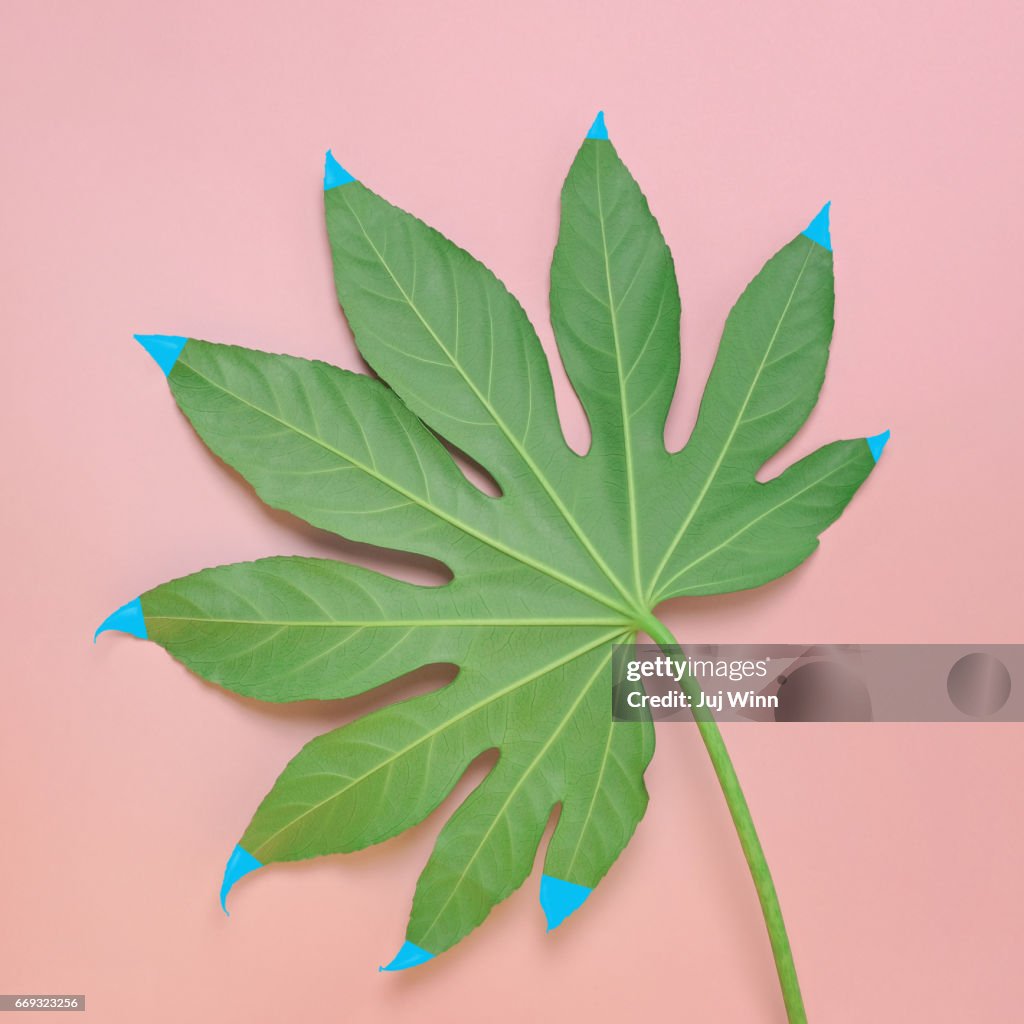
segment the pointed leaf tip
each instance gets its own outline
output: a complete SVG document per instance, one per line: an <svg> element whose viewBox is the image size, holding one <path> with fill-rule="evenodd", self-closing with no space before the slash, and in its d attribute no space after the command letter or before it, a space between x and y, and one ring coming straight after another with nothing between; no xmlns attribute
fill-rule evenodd
<svg viewBox="0 0 1024 1024"><path fill-rule="evenodd" d="M887 429L882 433L866 439L867 444L876 463L878 462L883 451L891 436L891 431Z"/></svg>
<svg viewBox="0 0 1024 1024"><path fill-rule="evenodd" d="M263 866L257 859L237 844L227 862L220 892L220 900L222 908L226 914L230 915L226 907L226 899L233 886L239 879Z"/></svg>
<svg viewBox="0 0 1024 1024"><path fill-rule="evenodd" d="M827 202L802 233L810 239L831 252L832 246L830 234L830 202Z"/></svg>
<svg viewBox="0 0 1024 1024"><path fill-rule="evenodd" d="M324 179L323 186L325 191L350 183L357 179L341 166L333 156L332 151L328 149L325 159Z"/></svg>
<svg viewBox="0 0 1024 1024"><path fill-rule="evenodd" d="M433 959L435 955L406 940L396 955L390 963L378 968L378 972L389 971L399 971L414 967Z"/></svg>
<svg viewBox="0 0 1024 1024"><path fill-rule="evenodd" d="M107 631L118 631L132 635L142 639L147 639L148 635L140 599L137 598L112 612L99 626L94 633L94 644L100 634Z"/></svg>
<svg viewBox="0 0 1024 1024"><path fill-rule="evenodd" d="M160 367L165 376L169 375L188 339L184 337L163 335L149 335L135 334L134 337Z"/></svg>
<svg viewBox="0 0 1024 1024"><path fill-rule="evenodd" d="M541 877L540 902L547 920L547 928L549 932L555 929L569 916L582 906L592 892L591 888L552 877L545 874Z"/></svg>
<svg viewBox="0 0 1024 1024"><path fill-rule="evenodd" d="M587 134L586 138L592 140L608 140L609 137L604 118L604 111L599 111L592 125Z"/></svg>

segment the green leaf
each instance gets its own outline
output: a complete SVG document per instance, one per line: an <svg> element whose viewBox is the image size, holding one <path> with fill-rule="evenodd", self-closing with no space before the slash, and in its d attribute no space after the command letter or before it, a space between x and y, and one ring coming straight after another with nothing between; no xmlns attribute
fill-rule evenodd
<svg viewBox="0 0 1024 1024"><path fill-rule="evenodd" d="M327 559L279 558L213 568L156 587L140 597L147 635L196 673L237 693L270 701L343 698L369 690L425 664L453 663L456 679L435 692L387 706L310 742L287 766L240 839L251 866L356 850L392 837L431 814L479 755L496 749L497 763L445 824L416 889L407 937L421 959L456 944L528 876L549 819L558 817L545 857L544 875L587 891L596 886L628 842L648 802L642 776L654 750L651 722L612 723L610 649L652 625L654 606L667 597L725 592L764 584L804 561L876 462L864 438L827 445L763 484L755 474L802 426L821 388L832 325L833 260L820 235L799 235L767 263L738 301L728 320L691 439L682 452L668 453L662 437L679 365L679 300L671 256L644 196L607 139L584 141L563 189L561 227L551 275L551 311L560 353L591 424L592 445L584 458L569 450L561 433L547 361L523 309L487 268L435 231L342 173L331 177L324 199L338 293L360 350L387 384L316 362L188 339L167 375L174 398L210 449L246 478L265 502L350 539L429 556L450 568L451 582L428 588ZM487 496L467 481L438 436L479 462L497 481L502 495Z"/></svg>

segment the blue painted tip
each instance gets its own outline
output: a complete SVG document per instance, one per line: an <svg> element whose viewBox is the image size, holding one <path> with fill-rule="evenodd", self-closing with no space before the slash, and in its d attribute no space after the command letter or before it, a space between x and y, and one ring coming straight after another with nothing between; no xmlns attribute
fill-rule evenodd
<svg viewBox="0 0 1024 1024"><path fill-rule="evenodd" d="M161 335L145 335L137 334L133 336L158 364L165 375L169 375L188 339L184 337Z"/></svg>
<svg viewBox="0 0 1024 1024"><path fill-rule="evenodd" d="M541 878L540 893L540 903L546 917L549 932L555 929L569 916L582 906L592 892L591 888L559 879L543 874Z"/></svg>
<svg viewBox="0 0 1024 1024"><path fill-rule="evenodd" d="M831 252L832 246L830 234L830 202L827 202L807 227L802 234Z"/></svg>
<svg viewBox="0 0 1024 1024"><path fill-rule="evenodd" d="M225 914L230 915L226 907L226 899L233 886L239 879L263 866L258 860L240 846L236 845L227 862L220 892L220 902Z"/></svg>
<svg viewBox="0 0 1024 1024"><path fill-rule="evenodd" d="M145 640L148 636L140 599L136 598L110 614L100 625L94 633L94 644L102 632L111 631L118 631L130 634Z"/></svg>
<svg viewBox="0 0 1024 1024"><path fill-rule="evenodd" d="M866 438L867 444L876 463L877 463L884 449L890 438L891 434L890 429L872 437Z"/></svg>
<svg viewBox="0 0 1024 1024"><path fill-rule="evenodd" d="M390 963L378 968L378 972L389 971L399 971L420 965L434 958L433 954L406 940L396 955Z"/></svg>
<svg viewBox="0 0 1024 1024"><path fill-rule="evenodd" d="M586 136L587 139L598 140L608 140L609 137L604 118L604 112L600 111L597 115L593 123Z"/></svg>
<svg viewBox="0 0 1024 1024"><path fill-rule="evenodd" d="M333 156L329 149L326 154L323 186L325 191L356 181L355 177L342 167Z"/></svg>

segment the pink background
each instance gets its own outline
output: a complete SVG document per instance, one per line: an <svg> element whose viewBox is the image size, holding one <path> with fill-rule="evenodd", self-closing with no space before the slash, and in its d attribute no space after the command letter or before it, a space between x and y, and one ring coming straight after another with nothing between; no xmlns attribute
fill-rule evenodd
<svg viewBox="0 0 1024 1024"><path fill-rule="evenodd" d="M212 564L280 553L345 554L415 579L417 570L270 513L194 437L132 331L180 333L359 365L335 302L321 210L321 159L327 147L372 188L429 220L492 266L525 303L550 351L546 293L560 182L596 109L605 108L613 139L645 189L678 261L684 305L684 376L669 433L685 438L728 306L761 262L831 198L838 284L838 327L822 402L784 460L836 437L894 430L881 467L805 568L764 590L665 608L678 636L717 641L1020 641L1021 278L1020 5L1007 2L692 3L298 4L6 2L1 48L3 244L4 630L0 762L0 991L85 992L94 1021L168 1021L625 1019L776 1023L784 1017L755 897L729 819L695 733L665 726L648 780L653 804L633 843L582 913L548 937L536 899L540 871L455 951L404 977L375 972L400 944L414 883L451 801L419 829L374 851L267 871L237 887L230 921L216 904L222 865L259 799L301 743L352 713L338 706L266 708L203 685L153 645L90 633L107 612L157 582ZM1004 1022L1021 1017L1022 726L733 727L728 737L781 891L811 1018L817 1022ZM557 368L566 422L579 442L581 418Z"/></svg>

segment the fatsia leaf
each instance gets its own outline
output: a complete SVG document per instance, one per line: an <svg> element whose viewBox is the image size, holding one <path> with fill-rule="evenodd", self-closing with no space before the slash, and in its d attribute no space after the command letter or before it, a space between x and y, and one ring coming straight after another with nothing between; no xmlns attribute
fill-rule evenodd
<svg viewBox="0 0 1024 1024"><path fill-rule="evenodd" d="M431 814L481 753L497 750L495 765L444 825L416 889L406 942L390 969L418 964L456 944L529 875L548 820L558 817L545 857L540 896L551 928L580 906L627 844L647 805L643 775L654 749L651 722L612 723L610 648L651 627L655 605L666 597L735 591L777 578L803 561L873 468L887 435L828 444L763 484L755 474L800 428L818 398L832 329L833 271L826 210L761 269L730 314L691 439L681 452L668 453L662 437L679 367L679 299L671 255L642 192L616 153L599 118L575 159L562 193L561 226L551 274L551 307L558 348L590 422L593 443L583 458L573 453L561 434L546 358L522 307L487 268L426 224L381 199L328 157L324 199L338 294L362 353L386 384L321 363L173 336L138 336L166 373L174 398L210 449L246 478L265 502L347 538L428 556L449 567L451 582L426 588L329 559L278 558L208 569L151 589L103 623L152 639L200 676L238 693L268 701L345 698L433 662L457 665L454 681L432 693L389 705L309 742L291 761L257 810L227 865L222 900L238 878L262 865L360 849L392 837ZM499 484L500 497L487 496L468 481L438 436L479 462Z"/></svg>

